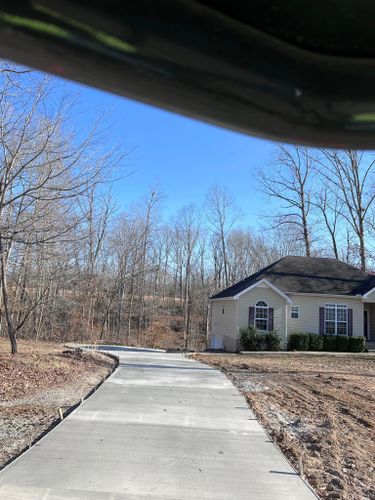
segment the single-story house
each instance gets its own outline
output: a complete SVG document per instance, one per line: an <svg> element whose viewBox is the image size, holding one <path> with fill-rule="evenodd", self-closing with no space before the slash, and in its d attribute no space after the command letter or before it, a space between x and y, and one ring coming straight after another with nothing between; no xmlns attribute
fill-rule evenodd
<svg viewBox="0 0 375 500"><path fill-rule="evenodd" d="M211 348L238 351L240 330L252 325L262 331L277 331L281 338L286 349L288 333L299 331L320 334L365 336L368 341L375 341L375 276L362 271L337 259L293 256L287 256L211 297L210 302L210 314L209 335Z"/></svg>

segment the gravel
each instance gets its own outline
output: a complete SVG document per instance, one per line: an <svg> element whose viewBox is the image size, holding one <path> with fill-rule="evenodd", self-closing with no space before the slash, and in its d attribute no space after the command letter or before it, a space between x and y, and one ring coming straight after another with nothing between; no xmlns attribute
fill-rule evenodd
<svg viewBox="0 0 375 500"><path fill-rule="evenodd" d="M16 457L19 453L32 444L35 440L59 421L58 408L66 409L77 403L112 370L114 361L101 353L86 353L80 358L62 355L63 345L38 343L37 349L30 349L30 345L23 343L23 353L14 357L0 353L1 377L0 391L1 395L0 406L0 469Z"/></svg>

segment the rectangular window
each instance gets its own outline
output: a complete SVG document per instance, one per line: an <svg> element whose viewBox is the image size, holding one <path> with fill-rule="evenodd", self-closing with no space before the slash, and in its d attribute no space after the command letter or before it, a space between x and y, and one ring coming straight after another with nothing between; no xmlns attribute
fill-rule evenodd
<svg viewBox="0 0 375 500"><path fill-rule="evenodd" d="M293 305L295 306L291 306L291 318L294 319L299 319L299 306L297 305Z"/></svg>
<svg viewBox="0 0 375 500"><path fill-rule="evenodd" d="M266 331L268 330L268 321L269 320L265 319L256 318L255 323L256 329Z"/></svg>
<svg viewBox="0 0 375 500"><path fill-rule="evenodd" d="M268 330L268 326L269 312L268 305L264 301L260 301L256 303L255 312L255 325L256 329L266 331Z"/></svg>
<svg viewBox="0 0 375 500"><path fill-rule="evenodd" d="M336 304L325 304L325 335L347 335L348 329L348 310L346 305Z"/></svg>

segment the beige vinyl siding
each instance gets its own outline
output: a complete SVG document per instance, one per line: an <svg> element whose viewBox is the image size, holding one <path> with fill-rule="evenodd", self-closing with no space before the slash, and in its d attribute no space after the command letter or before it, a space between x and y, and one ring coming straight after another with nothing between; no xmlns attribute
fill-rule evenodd
<svg viewBox="0 0 375 500"><path fill-rule="evenodd" d="M212 313L211 320L211 333L212 335L224 337L225 336L235 339L237 331L236 324L236 300L230 300L218 301L216 300L211 302L211 309ZM224 309L224 315L222 310Z"/></svg>
<svg viewBox="0 0 375 500"><path fill-rule="evenodd" d="M291 306L288 306L288 333L299 331L302 331L312 333L319 333L319 308L325 306L325 304L341 304L346 305L353 310L353 336L359 336L363 335L363 304L360 299L355 298L351 299L345 297L341 298L325 296L317 296L289 295L292 300L292 305L299 305L299 318L295 319L291 318Z"/></svg>
<svg viewBox="0 0 375 500"><path fill-rule="evenodd" d="M258 301L265 301L269 307L274 308L274 328L284 341L284 343L286 338L285 317L286 300L281 296L270 288L266 286L258 286L241 295L238 300L238 324L239 330L248 327L249 315L249 306L255 306Z"/></svg>
<svg viewBox="0 0 375 500"><path fill-rule="evenodd" d="M236 342L239 337L239 331L248 327L249 315L249 307L254 307L258 301L265 301L269 307L274 308L274 328L282 338L284 348L286 348L286 338L287 334L298 331L314 333L319 333L319 308L329 304L344 304L353 310L353 336L363 336L363 312L364 306L369 309L370 327L370 334L375 336L375 304L373 309L370 304L365 304L358 298L300 295L289 294L292 304L288 304L282 296L265 285L260 285L243 294L236 300L216 300L211 302L211 334L221 338L225 349L229 351L235 350ZM299 319L291 318L291 305L299 305Z"/></svg>

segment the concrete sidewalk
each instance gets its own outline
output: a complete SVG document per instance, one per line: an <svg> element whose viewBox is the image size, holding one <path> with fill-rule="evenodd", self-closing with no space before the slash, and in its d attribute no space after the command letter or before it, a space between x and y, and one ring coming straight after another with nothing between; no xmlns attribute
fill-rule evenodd
<svg viewBox="0 0 375 500"><path fill-rule="evenodd" d="M223 374L207 366L177 354L130 350L119 351L117 347L114 353L120 356L120 367L91 397L45 438L0 473L0 499L5 500L74 499L121 500L143 499L248 500L311 500L316 498L270 441L238 392Z"/></svg>

